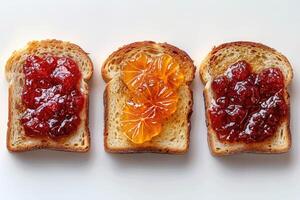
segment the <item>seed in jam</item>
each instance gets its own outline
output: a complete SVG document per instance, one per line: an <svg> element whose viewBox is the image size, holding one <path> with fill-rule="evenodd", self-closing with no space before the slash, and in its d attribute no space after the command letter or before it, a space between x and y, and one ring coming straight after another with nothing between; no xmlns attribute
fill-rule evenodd
<svg viewBox="0 0 300 200"><path fill-rule="evenodd" d="M20 121L24 128L26 135L34 137L37 136L47 136L53 139L68 135L76 130L80 122L80 117L79 115L84 105L84 97L79 90L78 86L81 76L81 74L76 63L71 59L67 57L57 57L50 55L46 55L42 57L31 55L27 57L23 66L23 70L25 75L25 84L22 93L22 102L26 109Z"/></svg>
<svg viewBox="0 0 300 200"><path fill-rule="evenodd" d="M146 105L140 104L130 101L125 105L121 118L121 126L122 132L126 135L128 139L137 144L140 144L150 140L161 132L161 125L156 118L152 107L147 107Z"/></svg>
<svg viewBox="0 0 300 200"><path fill-rule="evenodd" d="M245 61L239 61L229 67L225 74L225 75L217 77L213 80L211 86L214 93L214 98L209 109L209 115L212 127L216 131L218 138L222 141L226 141L230 142L241 141L248 143L262 141L274 135L280 123L287 114L287 105L284 96L284 78L282 73L279 68L269 68L265 69L258 74L251 72L251 66Z"/></svg>

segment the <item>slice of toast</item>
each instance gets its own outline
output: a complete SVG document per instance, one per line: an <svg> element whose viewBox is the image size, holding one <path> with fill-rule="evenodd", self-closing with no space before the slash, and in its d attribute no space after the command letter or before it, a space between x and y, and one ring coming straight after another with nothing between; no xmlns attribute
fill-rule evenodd
<svg viewBox="0 0 300 200"><path fill-rule="evenodd" d="M192 92L189 86L194 78L195 68L191 59L185 52L171 45L164 43L157 43L150 41L146 41L142 42L138 42L127 45L112 53L104 63L102 67L102 74L103 78L107 83L104 95L105 118L104 139L105 150L108 152L117 153L128 153L151 152L158 153L181 154L188 151L190 130L190 118L192 111L193 99ZM121 67L121 63L125 61L140 52L142 52L152 56L164 54L168 54L174 58L179 62L181 69L185 75L186 83L181 86L178 90L179 95L178 106L176 112L162 124L162 129L161 133L150 141L138 145L131 142L127 138L121 131L120 124L120 118L124 105L130 97L127 88L120 77Z"/></svg>
<svg viewBox="0 0 300 200"><path fill-rule="evenodd" d="M88 127L88 86L87 81L91 78L93 70L93 66L91 61L87 54L78 46L74 44L57 40L44 40L40 41L35 41L29 42L25 48L14 52L8 60L5 67L6 77L9 83L9 108L8 119L7 142L7 147L10 152L20 152L38 149L50 149L75 152L85 152L89 150L90 142L90 135ZM65 56L74 60L82 73L82 77L80 83L80 90L85 98L84 106L80 114L81 121L76 131L66 138L62 140L53 140L49 138L39 138L29 137L25 135L24 129L20 121L23 114L22 110L23 106L21 97L24 84L25 76L23 72L23 65L28 55L42 56L44 54L50 54L56 56Z"/></svg>
<svg viewBox="0 0 300 200"><path fill-rule="evenodd" d="M204 90L204 94L206 113L206 121L208 132L208 141L210 149L213 155L222 156L242 152L271 153L283 153L289 150L291 146L291 137L289 125L290 121L289 111L290 105L288 90L287 88L291 81L293 76L292 68L287 58L275 50L262 44L250 42L241 42L226 43L216 47L214 47L201 64L199 73L202 81L205 86ZM218 139L214 130L212 129L210 120L208 116L208 108L210 107L210 103L213 97L213 93L211 87L211 83L215 77L223 74L231 64L235 63L240 60L244 60L251 65L254 72L258 72L269 67L279 67L284 76L285 91L284 92L285 100L288 106L288 116L280 125L276 132L272 137L260 142L256 142L247 144L242 142L235 142L231 143L227 142L222 142Z"/></svg>

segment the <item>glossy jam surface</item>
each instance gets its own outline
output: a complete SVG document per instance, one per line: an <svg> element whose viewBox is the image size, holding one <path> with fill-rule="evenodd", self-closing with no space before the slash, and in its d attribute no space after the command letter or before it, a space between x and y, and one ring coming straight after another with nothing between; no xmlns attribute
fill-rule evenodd
<svg viewBox="0 0 300 200"><path fill-rule="evenodd" d="M160 56L154 57L144 54L139 54L134 58L127 62L123 67L121 78L129 90L131 97L124 108L121 118L121 125L122 131L133 143L140 144L150 140L161 132L161 124L176 111L178 98L177 89L184 81L184 77L179 68L179 64L170 56L165 54Z"/></svg>
<svg viewBox="0 0 300 200"><path fill-rule="evenodd" d="M135 102L144 104L145 105L153 112L153 117L158 120L162 120L165 118L167 118L176 111L177 106L178 96L175 90L169 86L164 84L161 80L152 78L145 81L138 90L137 94L131 98L135 101Z"/></svg>
<svg viewBox="0 0 300 200"><path fill-rule="evenodd" d="M242 141L246 143L257 142L262 141L274 135L279 125L287 114L287 105L284 98L284 78L282 72L277 68L267 68L257 74L253 73L250 65L245 61L240 61L230 66L225 75L215 78L212 83L211 87L214 93L214 98L209 109L209 114L212 127L216 132L218 137L221 141L230 141L228 142Z"/></svg>
<svg viewBox="0 0 300 200"><path fill-rule="evenodd" d="M139 54L133 59L128 62L123 66L122 75L122 79L129 89L134 90L139 88L146 80L151 78L155 78L159 79L164 82L164 84L169 86L173 88L178 88L182 84L184 80L184 76L181 72L178 64L176 60L169 55L165 54L154 58L142 53Z"/></svg>
<svg viewBox="0 0 300 200"><path fill-rule="evenodd" d="M132 102L129 101L125 106L123 113L121 117L122 126L122 130L125 131L127 137L133 142L137 144L140 144L150 140L155 136L159 134L161 130L161 125L157 119L153 110L154 109L145 105Z"/></svg>
<svg viewBox="0 0 300 200"><path fill-rule="evenodd" d="M25 74L25 84L22 93L22 102L26 109L21 119L26 135L34 137L47 136L51 138L59 138L70 134L77 129L80 122L80 118L79 114L83 108L84 102L84 97L79 90L79 82L81 77L81 73L73 60L67 57L58 57L47 55L41 57L30 55L32 56L28 56L23 66L23 70Z"/></svg>

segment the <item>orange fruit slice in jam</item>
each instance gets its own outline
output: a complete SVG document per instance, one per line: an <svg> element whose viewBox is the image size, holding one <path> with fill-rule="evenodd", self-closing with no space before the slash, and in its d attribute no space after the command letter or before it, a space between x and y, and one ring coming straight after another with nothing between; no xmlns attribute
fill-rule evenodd
<svg viewBox="0 0 300 200"><path fill-rule="evenodd" d="M158 78L162 80L165 84L175 88L177 88L182 84L184 80L184 76L182 72L180 71L180 67L177 61L169 55L165 54L162 56L161 56L154 60L152 71L153 75Z"/></svg>
<svg viewBox="0 0 300 200"><path fill-rule="evenodd" d="M154 112L148 107L142 104L138 104L131 101L130 101L125 105L121 118L121 129L128 139L132 141L133 143L140 144L150 140L161 132L161 125L154 116Z"/></svg>
<svg viewBox="0 0 300 200"><path fill-rule="evenodd" d="M124 63L122 67L121 78L128 88L132 99L126 103L121 116L121 129L128 139L137 144L140 144L150 140L155 136L159 135L161 131L161 123L176 111L178 99L177 88L183 83L184 79L183 73L180 71L180 67L177 61L169 55L166 54L158 56L150 56L143 53L139 53L132 59Z"/></svg>
<svg viewBox="0 0 300 200"><path fill-rule="evenodd" d="M133 100L140 103L144 103L153 113L153 117L159 120L162 120L168 117L176 111L177 107L178 96L176 91L175 91L171 88L163 83L160 79L155 78L151 78L146 80L138 90L137 94L133 97Z"/></svg>
<svg viewBox="0 0 300 200"><path fill-rule="evenodd" d="M130 90L134 90L138 88L144 81L149 74L151 74L150 60L146 54L138 54L135 58L128 61L124 64L122 70L121 77L124 82Z"/></svg>
<svg viewBox="0 0 300 200"><path fill-rule="evenodd" d="M177 61L169 55L165 54L161 56L150 57L144 53L139 53L135 58L128 61L123 65L121 77L124 82L130 90L134 90L141 86L144 81L150 77L155 77L161 79L165 84L175 88L178 88L182 84L184 80L184 74L180 71L180 67Z"/></svg>

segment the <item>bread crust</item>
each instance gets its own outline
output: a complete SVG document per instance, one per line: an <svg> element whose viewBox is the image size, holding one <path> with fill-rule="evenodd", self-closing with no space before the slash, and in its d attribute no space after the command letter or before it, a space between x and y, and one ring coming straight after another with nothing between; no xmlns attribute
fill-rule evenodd
<svg viewBox="0 0 300 200"><path fill-rule="evenodd" d="M219 51L226 48L238 46L247 46L262 49L266 51L269 51L277 55L281 58L283 59L286 64L286 65L290 67L290 73L291 71L289 78L286 80L288 84L287 85L289 84L293 77L293 70L289 61L284 55L272 48L263 44L249 41L238 41L234 42L231 42L222 44L216 47L216 46L212 48L212 49L200 65L199 76L200 74L200 79L204 85L208 81L206 77L207 77L206 74L209 70L206 68L211 65L215 58L214 55Z"/></svg>
<svg viewBox="0 0 300 200"><path fill-rule="evenodd" d="M190 84L193 79L194 79L196 67L194 66L193 61L186 52L170 44L166 43L156 43L152 41L143 41L141 42L136 42L129 44L123 46L114 52L106 59L101 68L101 72L103 79L106 83L110 81L113 77L110 77L108 71L107 66L108 68L109 62L114 59L113 58L117 57L121 57L122 58L126 53L132 51L130 50L142 48L146 46L160 47L162 48L173 57L174 57L188 65L189 70L192 70L192 75L193 75L187 82L187 84Z"/></svg>
<svg viewBox="0 0 300 200"><path fill-rule="evenodd" d="M7 140L7 149L11 152L22 152L40 149L48 149L60 151L73 152L83 153L89 151L90 145L90 132L88 127L89 119L88 121L89 111L89 96L87 93L85 96L85 104L82 112L86 113L84 125L85 127L85 140L87 140L87 144L85 148L75 148L72 146L66 146L60 141L65 141L74 134L60 140L56 141L54 145L49 143L51 139L46 137L41 139L42 142L43 143L29 146L25 146L13 147L10 135L12 131L12 116L13 114L12 109L13 107L12 102L13 94L12 96L13 90L13 83L9 83L8 108L8 117ZM32 52L38 48L49 47L53 46L64 49L67 49L71 51L75 51L85 57L88 62L90 67L88 70L88 74L82 77L86 82L92 77L93 71L93 66L92 62L87 53L83 50L77 45L69 42L66 42L54 39L46 39L48 40L34 41L29 42L25 48L14 52L8 60L5 67L5 72L7 80L10 82L11 80L10 74L12 70L13 64L15 60L20 58L24 52ZM30 140L30 137L24 136L24 140Z"/></svg>
<svg viewBox="0 0 300 200"><path fill-rule="evenodd" d="M210 105L209 99L209 94L210 92L208 87L205 87L203 93L204 100L206 121L207 131L207 138L211 153L215 156L221 156L228 155L245 152L248 153L267 153L269 154L274 153L276 154L288 152L291 148L292 140L290 129L290 99L287 89L286 92L286 102L289 109L286 117L283 121L280 126L280 128L283 123L286 127L285 129L287 137L286 139L287 145L285 148L272 148L269 146L275 138L277 134L263 141L254 143L246 144L242 142L223 142L219 141L214 130L212 129L210 119L208 115L208 109ZM278 52L274 49L267 46L259 43L238 41L238 42L225 43L213 48L212 50L204 60L200 66L200 70L199 72L200 78L204 85L208 83L207 75L209 66L213 66L214 65L209 63L214 60L214 55L219 51L225 48L239 46L248 46L256 48L260 48L266 51L270 51L275 54L279 56L283 59L286 64L290 69L291 74L290 74L285 86L287 87L291 81L293 76L292 68L287 58ZM229 150L220 151L216 151L216 146L215 146L217 142L227 145L232 146L238 145L237 149L236 147Z"/></svg>
<svg viewBox="0 0 300 200"><path fill-rule="evenodd" d="M188 127L186 135L188 139L186 148L183 150L175 148L162 148L154 146L134 146L127 148L119 147L121 148L110 148L108 144L108 117L109 109L108 102L110 101L109 90L108 86L109 82L114 77L110 77L107 67L109 62L116 57L122 57L128 52L134 49L138 48L142 48L146 46L153 46L158 45L165 50L174 57L178 59L183 63L187 64L189 69L192 69L192 77L185 83L189 86L190 85L194 77L196 69L191 58L189 57L187 53L180 49L174 46L167 43L156 43L152 41L143 41L141 42L135 42L124 46L120 48L116 51L111 54L106 60L102 66L101 70L102 76L104 80L107 84L103 95L104 109L104 148L106 152L113 153L151 153L174 154L183 154L187 152L189 148L190 140L190 133L191 127L190 118L192 114L193 110L193 95L192 91L189 87L189 90L191 98L191 105L189 109L187 117Z"/></svg>

